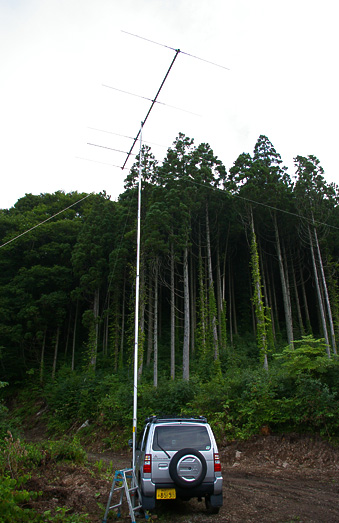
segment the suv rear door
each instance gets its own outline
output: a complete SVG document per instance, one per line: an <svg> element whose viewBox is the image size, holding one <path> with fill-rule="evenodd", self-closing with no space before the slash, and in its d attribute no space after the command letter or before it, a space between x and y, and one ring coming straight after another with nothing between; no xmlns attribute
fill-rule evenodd
<svg viewBox="0 0 339 523"><path fill-rule="evenodd" d="M199 423L189 423L178 423L162 424L155 427L152 444L152 480L156 483L173 483L169 473L169 466L171 458L180 450L185 449L194 449L200 452L206 460L207 470L204 481L210 482L214 482L214 469L213 444L206 425Z"/></svg>

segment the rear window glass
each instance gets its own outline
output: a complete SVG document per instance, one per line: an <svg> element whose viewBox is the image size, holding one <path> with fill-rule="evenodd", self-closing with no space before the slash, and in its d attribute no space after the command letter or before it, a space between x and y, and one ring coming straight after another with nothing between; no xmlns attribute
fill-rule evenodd
<svg viewBox="0 0 339 523"><path fill-rule="evenodd" d="M202 426L185 426L182 425L178 426L156 426L153 441L153 450L178 450L189 447L198 450L211 450L211 442L206 427Z"/></svg>

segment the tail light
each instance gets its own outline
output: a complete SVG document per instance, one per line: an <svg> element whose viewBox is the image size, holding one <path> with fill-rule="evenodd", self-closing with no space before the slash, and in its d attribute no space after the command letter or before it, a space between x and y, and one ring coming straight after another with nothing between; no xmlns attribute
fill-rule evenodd
<svg viewBox="0 0 339 523"><path fill-rule="evenodd" d="M151 455L149 454L145 454L144 460L143 471L145 473L151 473Z"/></svg>
<svg viewBox="0 0 339 523"><path fill-rule="evenodd" d="M214 453L214 472L221 472L221 465L220 458L218 453Z"/></svg>

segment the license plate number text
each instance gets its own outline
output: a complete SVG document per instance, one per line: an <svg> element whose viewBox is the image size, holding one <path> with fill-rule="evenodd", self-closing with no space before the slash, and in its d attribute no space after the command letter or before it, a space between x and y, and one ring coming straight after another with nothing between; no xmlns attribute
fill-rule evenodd
<svg viewBox="0 0 339 523"><path fill-rule="evenodd" d="M156 494L156 499L175 499L176 497L176 490L174 489L157 489Z"/></svg>

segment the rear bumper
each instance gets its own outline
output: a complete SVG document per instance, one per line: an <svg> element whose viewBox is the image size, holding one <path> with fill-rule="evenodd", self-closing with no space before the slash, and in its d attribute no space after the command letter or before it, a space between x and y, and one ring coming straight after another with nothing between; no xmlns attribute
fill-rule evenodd
<svg viewBox="0 0 339 523"><path fill-rule="evenodd" d="M173 483L154 483L149 479L142 479L140 487L143 495L149 497L155 497L155 493L157 488L175 488L176 490L177 497L184 499L189 499L195 497L203 497L207 495L218 495L222 493L222 477L217 477L214 482L204 483L196 487L192 488L185 488L179 487Z"/></svg>

